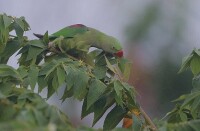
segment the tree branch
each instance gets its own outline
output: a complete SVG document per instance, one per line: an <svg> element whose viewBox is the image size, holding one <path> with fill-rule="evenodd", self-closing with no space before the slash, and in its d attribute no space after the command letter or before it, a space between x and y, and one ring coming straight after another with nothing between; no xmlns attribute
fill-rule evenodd
<svg viewBox="0 0 200 131"><path fill-rule="evenodd" d="M145 120L151 127L152 131L156 131L157 129L157 128L150 118L142 108L140 106L140 111L143 116Z"/></svg>

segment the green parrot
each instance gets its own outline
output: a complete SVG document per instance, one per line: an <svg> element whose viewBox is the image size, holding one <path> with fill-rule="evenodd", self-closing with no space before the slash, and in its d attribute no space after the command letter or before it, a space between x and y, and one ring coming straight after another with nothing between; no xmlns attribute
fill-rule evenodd
<svg viewBox="0 0 200 131"><path fill-rule="evenodd" d="M82 45L87 44L89 48L90 47L94 47L99 48L103 50L108 53L112 54L119 57L123 57L123 51L119 41L113 37L111 36L109 36L93 28L85 26L86 25L80 24L76 24L74 25L68 26L50 35L49 38L51 40L55 39L61 36L62 36L69 41L67 42L71 42L75 45ZM41 38L44 36L39 34L34 34L36 37Z"/></svg>

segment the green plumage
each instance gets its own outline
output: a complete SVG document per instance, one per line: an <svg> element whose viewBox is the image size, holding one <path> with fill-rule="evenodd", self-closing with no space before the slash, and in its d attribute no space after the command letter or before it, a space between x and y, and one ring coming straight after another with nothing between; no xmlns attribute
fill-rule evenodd
<svg viewBox="0 0 200 131"><path fill-rule="evenodd" d="M80 27L72 27L68 26L70 27L66 27L52 34L51 36L60 37L58 36L63 36L67 38L67 37L71 38L69 37L73 37L78 34L82 34L88 31L87 27L86 26Z"/></svg>
<svg viewBox="0 0 200 131"><path fill-rule="evenodd" d="M79 47L84 46L88 48L89 50L89 47L96 47L101 49L109 53L116 53L121 50L122 50L122 48L118 40L111 36L106 35L106 34L101 32L97 30L86 26L81 24L75 24L77 25L72 25L64 28L50 35L50 38L57 38L61 36L63 36L66 41L70 46Z"/></svg>

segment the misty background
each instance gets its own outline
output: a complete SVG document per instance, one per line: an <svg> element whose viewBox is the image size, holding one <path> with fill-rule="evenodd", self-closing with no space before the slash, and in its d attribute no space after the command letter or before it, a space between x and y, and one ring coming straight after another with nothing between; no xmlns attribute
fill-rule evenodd
<svg viewBox="0 0 200 131"><path fill-rule="evenodd" d="M53 33L62 28L69 25L81 23L87 26L95 28L119 39L124 48L125 56L133 62L133 66L129 83L134 86L139 93L138 98L137 98L144 109L151 117L163 118L164 114L172 109L173 105L172 101L182 94L190 92L191 86L191 81L192 77L189 71L181 74L177 74L183 57L189 54L193 48L200 48L200 28L199 24L200 20L200 1L196 0L186 1L188 0L169 0L165 1L155 0L135 0L131 1L111 0L61 0L57 1L43 0L39 1L31 0L2 0L0 3L0 13L4 13L17 17L24 16L29 24L30 24L31 30L25 33L30 39L35 39L32 33L39 33L43 34L48 30L49 34ZM59 95L63 92L62 87L60 91L48 100L49 103L58 107L64 112L65 112L75 126L84 125L91 126L93 114L80 121L82 103L73 99L67 99L65 102L61 103ZM17 68L17 57L13 56L9 61L9 65ZM103 119L102 119L94 126L97 128L102 127ZM40 94L44 97L47 95L45 90Z"/></svg>

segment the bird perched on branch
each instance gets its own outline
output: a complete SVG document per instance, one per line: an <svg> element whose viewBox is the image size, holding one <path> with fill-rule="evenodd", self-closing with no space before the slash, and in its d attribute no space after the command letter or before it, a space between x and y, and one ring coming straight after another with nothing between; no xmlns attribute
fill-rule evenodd
<svg viewBox="0 0 200 131"><path fill-rule="evenodd" d="M123 55L122 47L119 41L115 38L97 30L93 28L85 26L86 25L80 24L76 24L74 25L68 26L50 35L48 39L53 40L62 36L66 41L65 44L61 45L61 48L65 50L66 49L70 47L71 48L85 48L87 51L90 47L94 47L99 48L106 52L114 55L120 57L124 56ZM39 38L43 38L43 35L38 34L34 34L35 36Z"/></svg>

